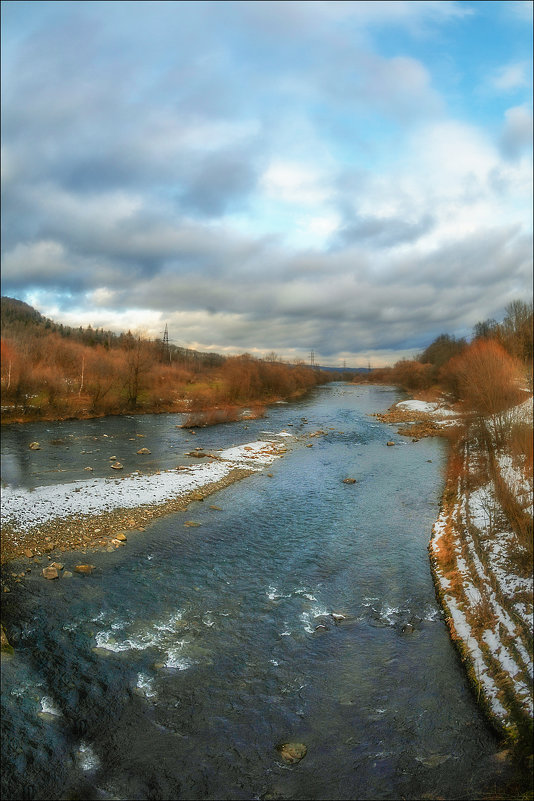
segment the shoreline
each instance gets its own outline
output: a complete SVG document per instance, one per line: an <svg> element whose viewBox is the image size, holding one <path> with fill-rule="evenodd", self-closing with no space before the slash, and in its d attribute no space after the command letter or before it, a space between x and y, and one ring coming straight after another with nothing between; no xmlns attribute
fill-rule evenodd
<svg viewBox="0 0 534 801"><path fill-rule="evenodd" d="M5 489L3 494L2 513L2 564L17 558L32 559L73 550L88 549L106 550L121 547L121 542L114 541L118 534L140 529L153 520L173 512L186 510L189 505L268 467L287 452L287 439L295 441L294 436L283 431L276 435L277 439L259 440L223 450L204 464L184 466L147 475L132 474L121 479L107 478L40 487L31 492L25 489Z"/></svg>
<svg viewBox="0 0 534 801"><path fill-rule="evenodd" d="M2 415L0 415L0 426L13 424L24 425L35 423L58 422L99 419L107 417L125 417L137 415L163 414L202 415L207 415L227 408L228 404L221 404L198 409L191 409L187 398L165 405L159 405L149 408L141 406L131 409L100 411L81 410L77 413L66 413L62 415L58 413L30 414L23 414L11 417L5 411L6 407L2 407ZM286 396L272 396L261 399L251 399L244 403L235 404L235 408L239 410L241 414L252 409L259 407L273 405L281 401L289 402L300 399L321 384L317 384L294 392ZM199 426L192 427L204 427L213 423L204 423Z"/></svg>
<svg viewBox="0 0 534 801"><path fill-rule="evenodd" d="M1 565L22 558L30 564L38 564L37 560L44 556L49 560L71 551L114 551L125 543L112 543L118 534L125 534L130 531L142 532L149 523L175 512L184 511L194 502L203 502L205 498L257 472L255 469L234 468L223 478L206 484L183 495L158 504L146 504L135 507L120 507L98 514L74 515L54 519L23 534L23 542L18 542L21 531L8 523L3 524L3 536L7 541L2 544ZM32 556L28 555L25 551L32 551Z"/></svg>
<svg viewBox="0 0 534 801"><path fill-rule="evenodd" d="M449 427L464 423L462 416L433 403L414 400L393 404L386 412L373 415L383 423L400 426L396 434L417 440L428 435L448 438L447 466L438 518L432 528L428 549L430 568L437 601L443 612L449 635L463 665L469 685L487 721L518 760L532 768L532 614L532 582L521 578L512 570L514 546L513 532L504 543L495 534L495 545L490 545L496 511L487 511L490 505L496 510L499 500L487 495L493 483L490 472L473 485L472 475L480 471L481 454L468 437L462 446L448 436ZM527 613L518 615L521 608Z"/></svg>

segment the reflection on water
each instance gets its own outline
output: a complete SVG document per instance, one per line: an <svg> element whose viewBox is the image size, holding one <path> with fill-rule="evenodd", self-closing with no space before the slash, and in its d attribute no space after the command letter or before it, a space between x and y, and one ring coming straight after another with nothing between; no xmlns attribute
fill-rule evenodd
<svg viewBox="0 0 534 801"><path fill-rule="evenodd" d="M322 428L328 435L312 439L313 449L298 446L272 467L219 493L211 504L197 502L186 512L158 520L142 534L129 535L127 547L113 553L91 554L94 575L44 583L35 570L6 597L5 621L17 655L3 665L4 789L5 797L170 799L277 799L480 798L484 788L498 786L510 778L511 769L494 758L498 745L475 705L435 601L426 548L439 500L443 443L431 439L387 449L392 430L375 423L368 413L389 405L395 395L382 389L329 385L296 404L280 404L269 411L269 419L200 430L197 445L212 449L253 440L267 429L304 433ZM190 434L175 428L172 415L61 424L49 437L77 443L75 457L61 450L55 457L63 469L75 470L87 460L79 443L101 429L98 459L131 443L130 435L145 434L156 465L177 458ZM288 740L307 744L306 757L294 767L282 763L275 747ZM31 451L30 480L42 482L48 462ZM72 568L79 556L64 554L65 568ZM203 525L199 528L184 528L185 516ZM27 437L46 441L41 428ZM354 486L342 483L346 476L357 478Z"/></svg>

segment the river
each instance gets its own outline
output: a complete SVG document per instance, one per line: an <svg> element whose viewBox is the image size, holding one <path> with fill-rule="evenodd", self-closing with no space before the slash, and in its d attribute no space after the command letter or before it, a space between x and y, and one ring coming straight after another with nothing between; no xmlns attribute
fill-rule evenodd
<svg viewBox="0 0 534 801"><path fill-rule="evenodd" d="M3 597L3 621L16 652L2 663L3 798L39 799L476 799L514 779L514 769L498 758L499 743L477 707L435 600L427 550L432 525L438 514L446 445L438 438L411 442L370 416L400 397L394 389L333 383L315 390L299 402L270 406L265 419L204 428L195 435L176 427L179 415L152 415L3 427L3 481L30 487L82 479L84 466L92 465L94 476L109 474L108 457L140 433L152 452L145 471L175 467L191 444L211 450L241 444L283 429L296 435L293 447L271 466L180 512L158 520L141 532L128 534L128 545L112 553L90 553L95 573L47 583L35 567ZM286 741L306 744L308 754L296 765L285 765L275 748ZM80 562L80 553L63 554L66 569ZM28 567L8 563L4 577ZM33 439L43 443L40 452L27 449ZM319 428L327 435L300 439ZM332 611L346 617L336 623ZM183 526L190 519L200 527Z"/></svg>

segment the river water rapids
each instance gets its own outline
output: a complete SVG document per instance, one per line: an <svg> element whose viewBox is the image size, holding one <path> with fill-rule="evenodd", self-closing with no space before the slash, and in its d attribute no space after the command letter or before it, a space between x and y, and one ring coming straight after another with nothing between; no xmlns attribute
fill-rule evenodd
<svg viewBox="0 0 534 801"><path fill-rule="evenodd" d="M191 432L176 428L179 415L156 415L5 427L3 439L3 481L30 487L82 479L84 466L92 465L94 476L109 474L108 457L139 433L152 453L143 470L173 468L193 445L212 451L288 431L289 451L270 466L181 512L156 520L141 533L129 534L127 546L112 553L64 554L65 570L84 560L97 566L92 575L45 582L37 566L3 598L3 621L16 653L2 663L3 797L37 799L477 799L514 779L513 768L498 758L499 743L477 707L435 599L427 551L432 525L438 515L446 445L436 438L412 443L370 416L400 397L394 389L337 384L320 387L296 403L271 406L265 419L222 425ZM287 765L276 749L285 742L305 743L308 753L298 764ZM8 576L27 567L22 562L3 569ZM28 451L27 442L39 440L42 451ZM326 435L309 438L319 428Z"/></svg>

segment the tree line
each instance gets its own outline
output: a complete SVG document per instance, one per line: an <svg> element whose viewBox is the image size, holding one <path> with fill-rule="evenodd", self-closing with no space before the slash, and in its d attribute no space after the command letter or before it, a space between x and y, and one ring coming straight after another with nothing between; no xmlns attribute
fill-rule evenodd
<svg viewBox="0 0 534 801"><path fill-rule="evenodd" d="M374 370L364 378L368 381L393 384L413 392L446 391L452 400L462 402L466 409L487 416L498 416L501 411L525 398L524 389L532 390L533 326L533 305L520 300L516 300L506 307L502 324L490 319L475 324L470 342L447 334L441 334L413 360L400 360L394 366Z"/></svg>
<svg viewBox="0 0 534 801"><path fill-rule="evenodd" d="M209 422L208 409L219 408L219 419L232 419L240 406L253 405L259 411L262 404L278 399L293 397L318 384L331 380L327 373L309 368L301 364L287 365L272 354L264 361L247 354L229 357L182 348L130 332L119 334L91 328L74 328L57 324L41 315L30 306L12 298L2 298L1 376L3 420L95 416L136 411L188 411L200 421Z"/></svg>

